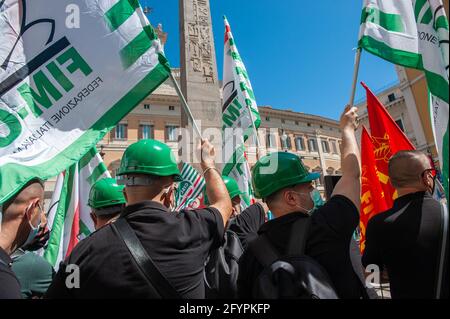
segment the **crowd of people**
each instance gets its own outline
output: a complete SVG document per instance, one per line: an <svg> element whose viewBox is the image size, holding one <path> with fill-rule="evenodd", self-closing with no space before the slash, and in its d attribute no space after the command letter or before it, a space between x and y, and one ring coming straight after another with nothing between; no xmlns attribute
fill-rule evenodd
<svg viewBox="0 0 450 319"><path fill-rule="evenodd" d="M298 155L286 152L275 152L260 158L252 169L252 185L258 202L242 210L239 187L233 179L222 176L216 166L214 146L205 138L201 143L201 168L205 181L205 208L173 212L177 183L181 177L171 149L163 143L155 140L141 140L126 149L119 168L120 184L113 178L102 179L93 185L88 198L96 231L78 243L56 272L43 258L33 252L45 246L49 236L44 209L44 184L37 178L32 180L1 207L0 257L0 298L182 298L186 299L221 298L326 298L359 299L376 297L364 277L364 267L375 266L389 277L392 298L425 298L448 297L448 286L443 284L448 278L447 255L441 256L442 205L431 197L437 175L426 155L418 151L400 151L389 160L389 176L399 195L392 208L372 218L367 227L365 252L355 255L353 235L359 224L361 180L360 154L355 134L357 126L357 108L347 106L340 120L342 136L341 153L342 176L327 201L323 203L313 182L321 176L307 171ZM78 284L68 285L74 264L78 270ZM273 171L267 174L270 163L278 163Z"/></svg>

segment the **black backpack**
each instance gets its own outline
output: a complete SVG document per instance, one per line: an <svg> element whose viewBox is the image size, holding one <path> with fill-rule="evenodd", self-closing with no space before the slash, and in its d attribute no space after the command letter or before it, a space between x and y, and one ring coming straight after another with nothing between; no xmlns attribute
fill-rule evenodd
<svg viewBox="0 0 450 319"><path fill-rule="evenodd" d="M263 234L249 244L250 251L257 259L259 263L263 266L263 270L257 278L253 286L252 297L259 299L338 299L338 296L326 271L319 263L312 258L304 254L309 227L311 222L309 216L298 220L294 223L286 256L281 256L277 250L270 241L266 234Z"/></svg>
<svg viewBox="0 0 450 319"><path fill-rule="evenodd" d="M239 270L238 261L244 250L238 235L227 228L224 237L224 242L221 247L211 252L205 266L204 276L206 299L233 299L237 298L237 281Z"/></svg>

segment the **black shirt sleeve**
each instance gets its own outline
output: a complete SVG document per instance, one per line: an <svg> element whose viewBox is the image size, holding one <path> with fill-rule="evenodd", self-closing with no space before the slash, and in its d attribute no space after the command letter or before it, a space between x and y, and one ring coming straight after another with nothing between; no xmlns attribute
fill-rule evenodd
<svg viewBox="0 0 450 319"><path fill-rule="evenodd" d="M338 237L346 239L352 235L359 223L359 212L355 205L347 197L340 195L335 195L323 206L313 213L313 218L327 224L330 229L338 235Z"/></svg>
<svg viewBox="0 0 450 319"><path fill-rule="evenodd" d="M58 270L58 271L54 277L52 282L44 296L45 299L67 299L71 298L71 296L67 287L65 283L66 281L66 273L65 271L66 267L65 263L61 262L60 266Z"/></svg>
<svg viewBox="0 0 450 319"><path fill-rule="evenodd" d="M10 269L6 268L6 266L0 263L0 299L22 299L20 291L20 285L17 279Z"/></svg>
<svg viewBox="0 0 450 319"><path fill-rule="evenodd" d="M379 239L377 239L378 233L379 232L378 227L378 219L376 215L369 220L366 231L365 247L364 252L362 258L362 263L364 267L366 267L371 264L378 265L381 269L383 264L382 260L381 253L379 245Z"/></svg>
<svg viewBox="0 0 450 319"><path fill-rule="evenodd" d="M249 242L257 237L257 232L260 227L265 221L265 213L263 208L259 202L250 206L243 211L230 222L229 227L230 230L236 233L240 240L245 250Z"/></svg>
<svg viewBox="0 0 450 319"><path fill-rule="evenodd" d="M194 231L198 227L201 233L202 237L206 240L212 240L212 249L220 247L223 241L224 231L224 227L222 215L220 213L216 208L212 207L208 207L208 208L192 210L184 214L188 219L195 219L189 221L191 226L191 230Z"/></svg>

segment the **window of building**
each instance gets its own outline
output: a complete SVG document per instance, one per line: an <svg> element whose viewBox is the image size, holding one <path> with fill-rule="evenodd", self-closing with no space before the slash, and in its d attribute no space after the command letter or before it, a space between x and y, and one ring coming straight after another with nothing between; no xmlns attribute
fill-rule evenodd
<svg viewBox="0 0 450 319"><path fill-rule="evenodd" d="M323 129L323 125L320 125L320 128Z"/></svg>
<svg viewBox="0 0 450 319"><path fill-rule="evenodd" d="M145 110L149 110L150 108L150 104L144 104L144 108Z"/></svg>
<svg viewBox="0 0 450 319"><path fill-rule="evenodd" d="M395 121L396 123L403 132L404 132L404 128L403 124L402 119L399 119Z"/></svg>
<svg viewBox="0 0 450 319"><path fill-rule="evenodd" d="M283 119L282 118L281 123L285 124L285 120Z"/></svg>
<svg viewBox="0 0 450 319"><path fill-rule="evenodd" d="M301 137L296 137L295 142L296 146L296 150L299 151L304 151L305 149L304 139Z"/></svg>
<svg viewBox="0 0 450 319"><path fill-rule="evenodd" d="M270 121L270 117L266 117L265 119L266 121Z"/></svg>
<svg viewBox="0 0 450 319"><path fill-rule="evenodd" d="M295 125L299 125L299 122L297 121L295 121Z"/></svg>
<svg viewBox="0 0 450 319"><path fill-rule="evenodd" d="M127 139L127 124L123 123L120 123L116 125L115 129L114 138L120 140Z"/></svg>
<svg viewBox="0 0 450 319"><path fill-rule="evenodd" d="M310 127L311 127L311 123L307 123L307 126Z"/></svg>
<svg viewBox="0 0 450 319"><path fill-rule="evenodd" d="M392 93L388 95L388 101L391 102L395 101L396 98L395 93Z"/></svg>
<svg viewBox="0 0 450 319"><path fill-rule="evenodd" d="M338 154L336 143L335 141L332 141L330 142L332 147L332 151L334 154Z"/></svg>
<svg viewBox="0 0 450 319"><path fill-rule="evenodd" d="M176 110L175 109L175 106L169 106L169 110L172 111Z"/></svg>
<svg viewBox="0 0 450 319"><path fill-rule="evenodd" d="M291 140L288 134L284 135L284 134L280 136L281 146L282 144L282 149L291 149L292 147Z"/></svg>
<svg viewBox="0 0 450 319"><path fill-rule="evenodd" d="M153 132L154 127L153 125L145 124L141 124L140 127L140 138L143 139L153 139L154 137L154 130Z"/></svg>
<svg viewBox="0 0 450 319"><path fill-rule="evenodd" d="M270 133L269 132L266 136L266 141L269 149L270 148L276 148L276 143L274 134Z"/></svg>
<svg viewBox="0 0 450 319"><path fill-rule="evenodd" d="M179 126L169 125L167 126L166 127L166 141L174 142L178 140L178 136L176 135L178 127Z"/></svg>
<svg viewBox="0 0 450 319"><path fill-rule="evenodd" d="M315 139L309 139L308 142L309 151L312 152L317 152L317 143Z"/></svg>
<svg viewBox="0 0 450 319"><path fill-rule="evenodd" d="M330 153L329 145L328 141L321 141L322 147L323 152L328 153Z"/></svg>

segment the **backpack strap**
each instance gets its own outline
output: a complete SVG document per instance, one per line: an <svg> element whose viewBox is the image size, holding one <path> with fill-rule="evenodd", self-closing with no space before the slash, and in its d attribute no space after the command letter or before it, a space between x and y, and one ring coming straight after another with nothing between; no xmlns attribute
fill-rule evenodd
<svg viewBox="0 0 450 319"><path fill-rule="evenodd" d="M440 203L441 213L441 233L442 237L440 250L438 258L438 264L437 262L438 272L436 290L436 298L439 299L441 298L442 289L442 285L444 270L445 255L447 243L448 233L448 222L449 220L447 207L444 203Z"/></svg>
<svg viewBox="0 0 450 319"><path fill-rule="evenodd" d="M255 256L258 261L264 268L270 266L274 262L280 258L280 254L273 245L265 233L263 233L256 239L249 243L248 248L253 255Z"/></svg>
<svg viewBox="0 0 450 319"><path fill-rule="evenodd" d="M159 296L166 299L181 299L181 297L178 293L158 269L150 257L147 253L133 230L125 218L120 218L111 224L119 238L121 238L138 266L139 271L142 273L147 280L152 291L155 296Z"/></svg>
<svg viewBox="0 0 450 319"><path fill-rule="evenodd" d="M311 222L311 217L305 215L305 217L301 217L293 223L291 230L290 241L289 239L287 250L287 255L296 256L300 256L305 254L306 244L307 239Z"/></svg>

